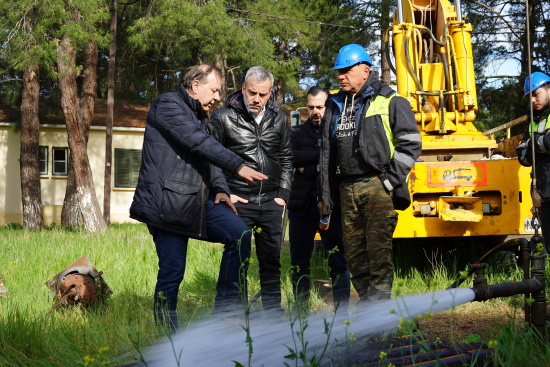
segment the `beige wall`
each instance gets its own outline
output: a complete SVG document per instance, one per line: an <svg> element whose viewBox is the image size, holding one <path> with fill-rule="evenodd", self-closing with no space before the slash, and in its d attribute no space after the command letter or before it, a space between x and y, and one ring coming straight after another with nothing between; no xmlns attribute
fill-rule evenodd
<svg viewBox="0 0 550 367"><path fill-rule="evenodd" d="M22 223L22 215L19 167L20 145L20 134L14 128L12 124L0 124L0 225L12 223ZM65 195L66 177L57 177L51 175L51 147L68 147L67 140L66 127L61 126L40 126L40 146L50 146L49 152L48 175L41 176L41 191L44 208L44 215L46 224L50 224L54 221L58 223L60 209ZM113 167L111 183L111 223L118 223L131 221L128 211L133 197L134 189L124 189L114 188L114 148L131 149L142 149L144 128L113 128ZM98 201L103 211L104 181L105 127L92 127L89 138L88 151Z"/></svg>

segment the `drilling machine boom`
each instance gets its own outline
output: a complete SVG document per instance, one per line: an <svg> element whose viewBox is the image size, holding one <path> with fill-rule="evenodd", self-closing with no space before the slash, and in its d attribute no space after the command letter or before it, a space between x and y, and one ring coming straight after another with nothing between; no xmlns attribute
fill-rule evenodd
<svg viewBox="0 0 550 367"><path fill-rule="evenodd" d="M496 236L517 235L533 233L530 215L531 201L529 195L529 169L520 166L516 158L507 158L495 153L498 143L476 129L474 123L478 109L471 37L472 26L463 19L458 1L456 6L445 0L398 0L398 10L394 16L391 32L398 93L410 102L422 138L423 150L409 177L409 187L412 197L412 206L399 214L399 220L394 237L399 238L428 237Z"/></svg>

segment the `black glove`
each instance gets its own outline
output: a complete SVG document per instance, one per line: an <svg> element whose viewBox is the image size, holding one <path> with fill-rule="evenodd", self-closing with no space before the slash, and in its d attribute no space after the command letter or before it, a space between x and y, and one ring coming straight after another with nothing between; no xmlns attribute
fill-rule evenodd
<svg viewBox="0 0 550 367"><path fill-rule="evenodd" d="M550 145L549 147L550 141L550 136L546 135L545 133L535 132L533 135L535 150L538 153L545 153L550 150Z"/></svg>

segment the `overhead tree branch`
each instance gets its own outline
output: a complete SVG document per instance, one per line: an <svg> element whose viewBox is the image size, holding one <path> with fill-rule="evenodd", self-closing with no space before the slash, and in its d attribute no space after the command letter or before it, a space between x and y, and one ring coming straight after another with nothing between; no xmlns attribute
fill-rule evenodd
<svg viewBox="0 0 550 367"><path fill-rule="evenodd" d="M14 81L18 81L22 82L23 80L24 79L16 78L9 78L11 79L6 79L0 80L0 84L9 82Z"/></svg>
<svg viewBox="0 0 550 367"><path fill-rule="evenodd" d="M505 17L498 12L497 12L492 8L486 5L475 0L467 0L469 1L485 8L496 15L500 18L502 19L502 20L507 26L515 37L520 38L520 36L514 32L514 28L505 18Z"/></svg>

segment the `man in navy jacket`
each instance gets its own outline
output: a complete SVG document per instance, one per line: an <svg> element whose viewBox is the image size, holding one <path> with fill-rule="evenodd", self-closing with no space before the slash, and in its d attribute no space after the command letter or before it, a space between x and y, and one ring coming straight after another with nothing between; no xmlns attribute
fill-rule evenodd
<svg viewBox="0 0 550 367"><path fill-rule="evenodd" d="M147 116L139 178L130 212L130 217L147 224L156 246L159 263L159 268L154 297L154 314L156 323L167 323L175 332L178 322L176 308L179 286L185 273L188 238L224 243L226 251L242 243L249 243L251 238L249 227L236 213L236 209L229 198L230 192L222 169L238 175L248 182L267 179L264 175L244 165L244 160L224 147L208 134L208 120L206 111L210 110L215 102L220 100L221 74L218 68L210 64L203 64L191 68L184 77L183 84L177 91L163 94L154 101ZM217 288L218 292L228 296L227 288L233 289L231 285L239 279L229 279L226 274L234 275L238 272L220 274ZM238 269L241 264L231 264Z"/></svg>

